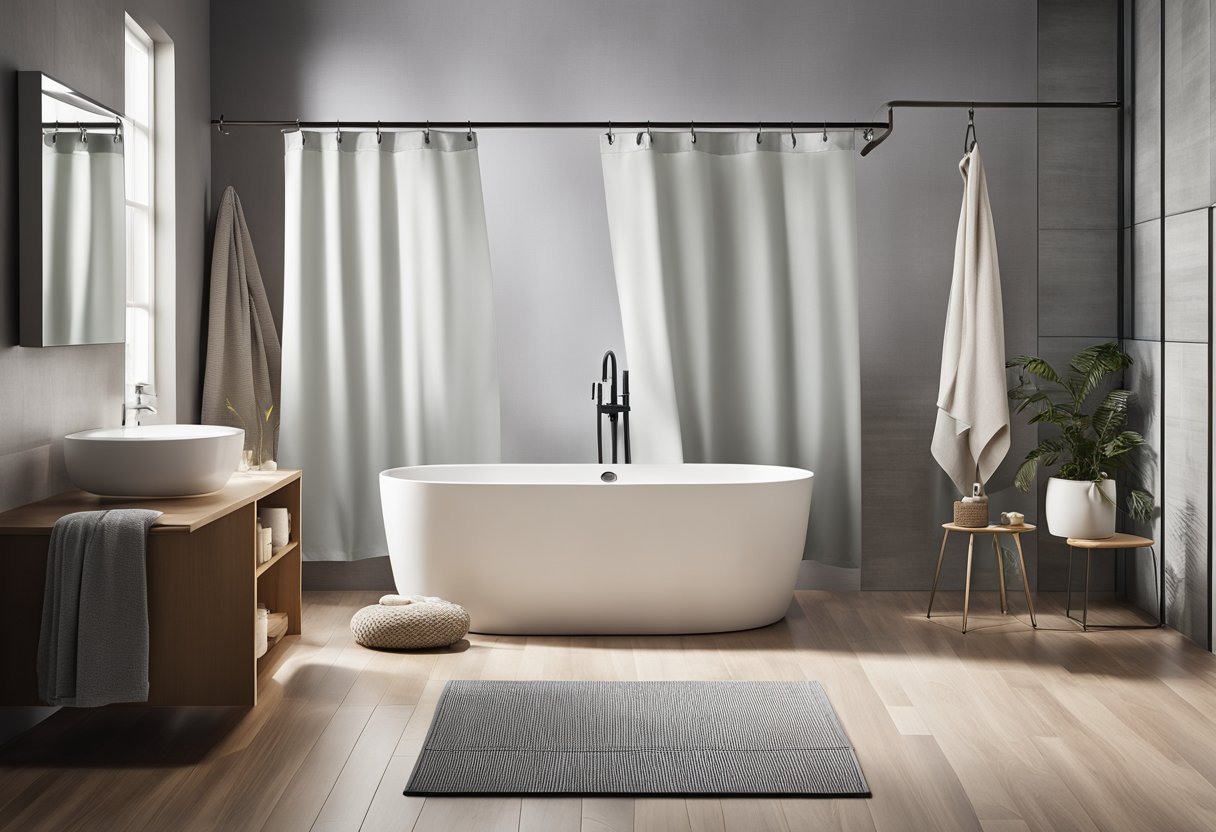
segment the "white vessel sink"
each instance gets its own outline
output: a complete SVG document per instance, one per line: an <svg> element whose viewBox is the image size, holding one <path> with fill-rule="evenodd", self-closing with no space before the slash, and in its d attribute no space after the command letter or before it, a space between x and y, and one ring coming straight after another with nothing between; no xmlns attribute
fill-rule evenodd
<svg viewBox="0 0 1216 832"><path fill-rule="evenodd" d="M207 425L147 425L89 430L67 435L63 444L68 477L80 489L104 496L138 498L195 496L220 490L239 466L245 433L241 429Z"/></svg>

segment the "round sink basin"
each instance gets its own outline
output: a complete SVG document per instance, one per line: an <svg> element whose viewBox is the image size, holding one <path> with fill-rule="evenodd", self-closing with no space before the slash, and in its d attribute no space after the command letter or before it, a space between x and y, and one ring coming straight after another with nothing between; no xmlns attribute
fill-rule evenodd
<svg viewBox="0 0 1216 832"><path fill-rule="evenodd" d="M244 442L244 431L236 428L206 425L147 425L89 430L66 435L64 445L65 459L69 478L78 488L103 496L138 498L198 496L221 490L238 467Z"/></svg>

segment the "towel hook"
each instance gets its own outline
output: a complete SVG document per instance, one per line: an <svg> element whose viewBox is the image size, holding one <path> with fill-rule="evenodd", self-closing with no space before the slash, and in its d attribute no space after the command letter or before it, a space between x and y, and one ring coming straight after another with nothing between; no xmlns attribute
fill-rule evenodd
<svg viewBox="0 0 1216 832"><path fill-rule="evenodd" d="M758 130L756 138L757 145L758 144L762 143L762 130L763 128L762 121L758 121Z"/></svg>
<svg viewBox="0 0 1216 832"><path fill-rule="evenodd" d="M822 142L826 143L829 140L828 135L827 122L824 122L823 126L822 137Z"/></svg>
<svg viewBox="0 0 1216 832"><path fill-rule="evenodd" d="M337 143L340 144L342 143L342 134L340 120L336 120L336 127Z"/></svg>
<svg viewBox="0 0 1216 832"><path fill-rule="evenodd" d="M79 131L80 138L81 142L87 144L88 140L88 137L86 129L79 121L77 124Z"/></svg>
<svg viewBox="0 0 1216 832"><path fill-rule="evenodd" d="M690 120L690 127L691 141L694 145L697 141L697 136L695 130L695 121Z"/></svg>
<svg viewBox="0 0 1216 832"><path fill-rule="evenodd" d="M972 151L977 143L977 136L974 121L974 105L968 109L968 119L964 142L964 154L968 153Z"/></svg>
<svg viewBox="0 0 1216 832"><path fill-rule="evenodd" d="M429 124L429 120L425 121L424 136L424 141L427 145L431 143L431 133Z"/></svg>
<svg viewBox="0 0 1216 832"><path fill-rule="evenodd" d="M647 120L646 128L645 133L648 139L652 140L651 125L649 120ZM642 138L643 132L638 132L636 139L636 143L639 147L642 142Z"/></svg>
<svg viewBox="0 0 1216 832"><path fill-rule="evenodd" d="M380 120L377 120L376 127L376 133L377 143L380 144L382 143L382 136L380 124Z"/></svg>
<svg viewBox="0 0 1216 832"><path fill-rule="evenodd" d="M612 123L610 118L607 123L608 124L606 137L608 142L610 146L614 144L615 137L612 131Z"/></svg>
<svg viewBox="0 0 1216 832"><path fill-rule="evenodd" d="M473 142L473 132L470 119L467 124L466 142Z"/></svg>

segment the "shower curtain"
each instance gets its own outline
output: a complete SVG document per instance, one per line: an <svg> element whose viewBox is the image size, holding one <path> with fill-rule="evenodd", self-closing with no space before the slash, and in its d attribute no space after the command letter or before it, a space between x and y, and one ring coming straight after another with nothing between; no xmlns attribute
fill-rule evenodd
<svg viewBox="0 0 1216 832"><path fill-rule="evenodd" d="M59 131L43 137L42 177L43 197L43 341L46 346L99 343L123 343L125 335L126 298L124 145L107 134L91 134L92 141L83 140L77 131Z"/></svg>
<svg viewBox="0 0 1216 832"><path fill-rule="evenodd" d="M421 464L499 462L499 403L490 264L476 138L463 133L420 132L348 133L297 131L285 135L286 198L282 392L280 463L308 472L303 494L304 556L316 560L356 559L387 554L379 496L378 473L390 467Z"/></svg>
<svg viewBox="0 0 1216 832"><path fill-rule="evenodd" d="M815 484L805 557L836 566L859 567L861 550L859 312L853 133L764 133L693 133L689 132L602 136L601 152L614 263L631 384L633 454L636 462L722 462L791 465L813 470Z"/></svg>

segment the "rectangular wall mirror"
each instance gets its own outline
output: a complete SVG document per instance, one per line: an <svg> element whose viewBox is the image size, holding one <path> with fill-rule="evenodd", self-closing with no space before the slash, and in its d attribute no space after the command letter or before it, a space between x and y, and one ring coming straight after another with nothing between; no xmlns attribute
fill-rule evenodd
<svg viewBox="0 0 1216 832"><path fill-rule="evenodd" d="M20 309L20 344L29 347L122 343L125 338L126 267L125 192L122 119L119 113L93 101L40 72L18 72L18 114Z"/></svg>

